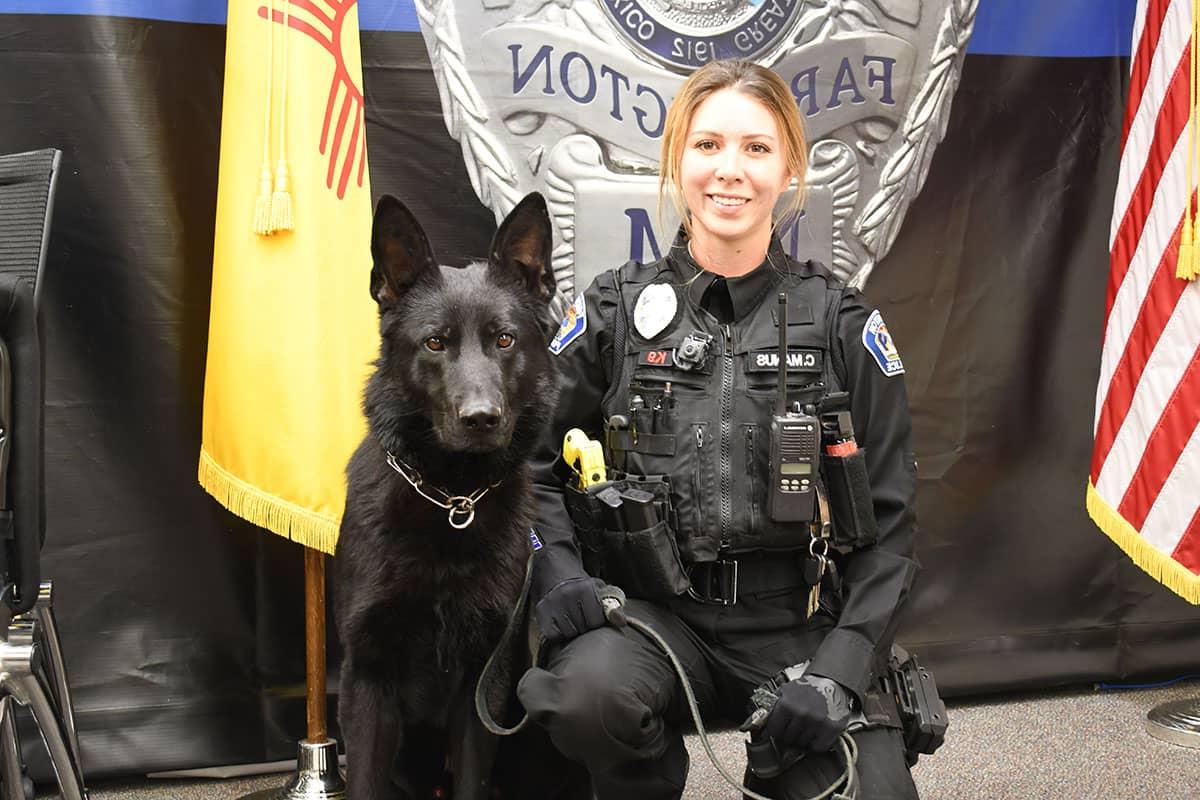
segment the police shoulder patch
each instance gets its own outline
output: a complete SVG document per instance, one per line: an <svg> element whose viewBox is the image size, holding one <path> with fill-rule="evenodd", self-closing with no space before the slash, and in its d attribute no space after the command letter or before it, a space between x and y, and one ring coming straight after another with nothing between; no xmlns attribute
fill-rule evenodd
<svg viewBox="0 0 1200 800"><path fill-rule="evenodd" d="M890 335L878 309L872 312L864 326L862 337L863 344L886 376L893 376L904 373L904 367L897 349Z"/></svg>
<svg viewBox="0 0 1200 800"><path fill-rule="evenodd" d="M584 333L587 327L586 304L583 294L579 294L572 305L568 307L567 312L549 346L549 351L555 355L560 354L568 345Z"/></svg>

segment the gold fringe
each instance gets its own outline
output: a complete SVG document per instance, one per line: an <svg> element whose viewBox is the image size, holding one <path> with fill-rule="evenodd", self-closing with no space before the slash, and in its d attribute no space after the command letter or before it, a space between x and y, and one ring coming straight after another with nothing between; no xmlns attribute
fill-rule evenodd
<svg viewBox="0 0 1200 800"><path fill-rule="evenodd" d="M339 529L339 523L270 494L240 479L223 468L202 448L198 468L199 484L222 505L236 515L252 523L305 546L333 555L335 551Z"/></svg>
<svg viewBox="0 0 1200 800"><path fill-rule="evenodd" d="M1093 521L1142 569L1155 579L1192 604L1200 605L1200 577L1164 553L1154 547L1102 498L1089 480L1087 490L1086 507Z"/></svg>

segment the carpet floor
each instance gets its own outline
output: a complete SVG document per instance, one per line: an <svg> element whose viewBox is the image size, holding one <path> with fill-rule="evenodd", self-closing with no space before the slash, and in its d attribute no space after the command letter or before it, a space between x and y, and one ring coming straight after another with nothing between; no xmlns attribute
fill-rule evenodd
<svg viewBox="0 0 1200 800"><path fill-rule="evenodd" d="M1146 712L1160 703L1178 700L1200 700L1200 683L1191 682L1160 688L1098 692L1090 687L1010 696L965 699L949 703L950 726L946 743L935 756L923 757L913 772L923 800L1200 800L1200 751L1160 741L1145 733ZM281 786L287 775L276 774L243 778L215 779L132 779L115 782L96 782L89 786L91 800L233 800L249 793ZM740 794L727 786L709 762L696 736L687 737L693 765L684 800L737 800ZM723 731L713 737L715 752L731 773L740 774L744 756L741 733ZM43 787L38 798L56 798L53 787Z"/></svg>

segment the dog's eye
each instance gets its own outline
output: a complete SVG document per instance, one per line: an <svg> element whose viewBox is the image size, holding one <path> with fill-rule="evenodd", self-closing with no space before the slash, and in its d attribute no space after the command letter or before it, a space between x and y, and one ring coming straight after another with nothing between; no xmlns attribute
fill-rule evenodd
<svg viewBox="0 0 1200 800"><path fill-rule="evenodd" d="M433 336L428 338L424 341L424 345L431 351L438 352L445 350L445 342L439 337Z"/></svg>
<svg viewBox="0 0 1200 800"><path fill-rule="evenodd" d="M498 347L505 349L511 347L515 341L515 337L508 333L501 333L497 338L496 342Z"/></svg>

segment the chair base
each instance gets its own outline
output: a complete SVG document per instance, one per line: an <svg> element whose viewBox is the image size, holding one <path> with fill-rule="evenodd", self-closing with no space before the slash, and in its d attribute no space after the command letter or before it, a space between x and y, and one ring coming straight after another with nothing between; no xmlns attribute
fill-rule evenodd
<svg viewBox="0 0 1200 800"><path fill-rule="evenodd" d="M297 771L283 788L262 790L243 796L237 800L343 800L346 795L346 786L339 767L336 741L331 739L321 743L299 742Z"/></svg>
<svg viewBox="0 0 1200 800"><path fill-rule="evenodd" d="M10 799L23 800L26 787L19 740L13 714L17 703L31 711L49 755L57 780L62 800L87 800L67 679L53 613L52 583L48 581L42 584L37 605L28 613L16 617L9 623L6 640L0 642L0 761L6 774L1 785ZM18 779L22 785L18 793Z"/></svg>

